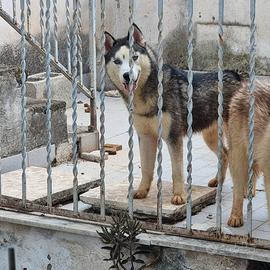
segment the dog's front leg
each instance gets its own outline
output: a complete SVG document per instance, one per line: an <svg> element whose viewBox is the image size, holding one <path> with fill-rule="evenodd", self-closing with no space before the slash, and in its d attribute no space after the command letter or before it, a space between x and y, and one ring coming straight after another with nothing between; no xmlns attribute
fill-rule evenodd
<svg viewBox="0 0 270 270"><path fill-rule="evenodd" d="M172 204L178 205L180 204L184 204L186 201L186 199L184 187L183 164L183 142L182 138L179 138L176 142L168 141L167 143L170 155L172 167L173 190L173 196L171 200Z"/></svg>
<svg viewBox="0 0 270 270"><path fill-rule="evenodd" d="M141 164L142 178L139 187L135 192L134 194L134 198L137 199L145 198L147 195L149 191L153 177L155 162L157 146L157 139L151 136L142 134L144 135L139 135L139 144L140 154Z"/></svg>

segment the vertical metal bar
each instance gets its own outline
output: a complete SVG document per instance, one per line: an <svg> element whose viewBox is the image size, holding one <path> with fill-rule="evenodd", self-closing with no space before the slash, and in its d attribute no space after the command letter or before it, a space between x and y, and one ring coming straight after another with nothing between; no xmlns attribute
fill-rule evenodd
<svg viewBox="0 0 270 270"><path fill-rule="evenodd" d="M97 125L96 106L96 0L89 0L89 30L90 28L89 35L89 59L90 81L90 87L92 90L92 99L90 99L91 112L90 115L91 119L90 120L90 126L92 131L97 129Z"/></svg>
<svg viewBox="0 0 270 270"><path fill-rule="evenodd" d="M15 23L17 19L16 16L16 0L12 0L13 15L13 22Z"/></svg>
<svg viewBox="0 0 270 270"><path fill-rule="evenodd" d="M2 159L1 154L2 156L1 149L1 145L0 147L0 201L2 198Z"/></svg>
<svg viewBox="0 0 270 270"><path fill-rule="evenodd" d="M9 266L9 270L16 270L16 265L15 256L15 252L14 248L8 248L8 258Z"/></svg>
<svg viewBox="0 0 270 270"><path fill-rule="evenodd" d="M129 78L130 78L129 85L129 100L128 104L129 116L128 122L129 120L129 127L128 131L129 137L128 143L129 147L128 158L129 158L128 169L129 173L128 178L129 183L128 192L128 205L129 215L132 219L133 217L133 183L134 179L133 174L133 133L133 120L134 122L133 116L133 112L134 106L133 102L134 94L132 89L134 81L133 68L134 64L133 62L134 48L133 50L134 40L133 36L134 30L134 25L133 27L134 19L134 0L129 0L129 44L130 48L129 53L129 63L130 67Z"/></svg>
<svg viewBox="0 0 270 270"><path fill-rule="evenodd" d="M51 71L50 63L51 59L50 54L51 47L50 42L51 33L50 24L50 17L51 13L50 6L50 0L46 0L46 24L45 37L46 59L46 80L47 102L47 106L46 111L47 121L48 137L47 148L46 146L47 152L47 203L50 210L51 210L52 204L52 180L51 173L52 175L51 160L51 83L50 79Z"/></svg>
<svg viewBox="0 0 270 270"><path fill-rule="evenodd" d="M163 93L163 43L162 45L163 37L163 0L158 0L158 29L159 33L158 38L158 154L157 158L158 162L157 172L158 176L157 183L158 192L157 197L157 227L160 229L162 226L162 145L163 147L162 138L162 121Z"/></svg>
<svg viewBox="0 0 270 270"><path fill-rule="evenodd" d="M70 37L71 29L70 12L70 4L69 0L66 0L66 32L67 50L67 68L69 73L71 73L71 41Z"/></svg>
<svg viewBox="0 0 270 270"><path fill-rule="evenodd" d="M44 18L45 10L44 1L42 0L40 0L40 22L41 38L41 47L44 48Z"/></svg>
<svg viewBox="0 0 270 270"><path fill-rule="evenodd" d="M81 4L80 0L78 0L78 32L78 55L79 69L80 83L83 84L83 71L82 54L82 40L80 35L82 27L81 16Z"/></svg>
<svg viewBox="0 0 270 270"><path fill-rule="evenodd" d="M53 18L54 26L53 30L54 29L53 33L54 39L55 49L54 47L55 51L55 59L58 63L58 26L57 9L57 0L53 0Z"/></svg>
<svg viewBox="0 0 270 270"><path fill-rule="evenodd" d="M221 233L222 213L221 203L222 197L221 195L222 191L222 174L221 170L222 166L223 138L223 31L224 9L224 0L219 0L219 8L218 31L219 40L218 45L218 100L218 185L216 199L217 204L216 213L216 227L219 234Z"/></svg>
<svg viewBox="0 0 270 270"><path fill-rule="evenodd" d="M193 24L192 20L193 16L193 0L189 0L188 3L188 90L187 92L188 96L187 111L188 109L187 120L188 127L187 130L187 135L188 139L187 146L188 151L187 156L188 163L187 168L187 174L188 172L187 181L188 185L187 194L187 220L186 224L189 231L192 227L192 138L193 132L192 128L193 116L192 117L193 103L192 99L193 91L193 84L192 86L193 78L193 70L192 72L193 64L193 59L192 55L193 51Z"/></svg>
<svg viewBox="0 0 270 270"><path fill-rule="evenodd" d="M249 133L248 156L248 193L247 216L247 230L249 240L252 236L252 201L253 179L254 174L253 169L254 137L254 101L255 103L254 91L256 86L255 83L255 57L256 51L255 46L256 46L255 42L256 42L255 38L256 26L255 22L256 14L256 0L250 0L250 18L251 22L250 29L251 34L250 37L250 50L249 55L250 53L249 66L249 82L248 86L249 90Z"/></svg>
<svg viewBox="0 0 270 270"><path fill-rule="evenodd" d="M78 45L77 47L78 39L78 0L74 0L74 4L73 9L74 9L73 16L72 42L72 98L72 107L73 111L72 116L73 123L72 124L72 139L73 161L73 211L77 213L78 211L78 170L77 165L78 159L78 155L77 132L77 103L78 81L78 72L77 68L78 60Z"/></svg>
<svg viewBox="0 0 270 270"><path fill-rule="evenodd" d="M102 218L105 218L105 163L105 148L104 150L105 138L104 136L105 132L105 124L104 126L105 120L105 94L104 90L105 86L105 0L101 0L101 25L100 29L101 37L101 51L100 58L101 56L100 63L101 61L100 80L100 176L101 180L100 189L100 213Z"/></svg>
<svg viewBox="0 0 270 270"><path fill-rule="evenodd" d="M25 84L26 78L26 55L25 24L25 0L20 0L21 14L21 40L20 44L21 48L21 73L22 71L21 80L22 81L21 88L21 117L22 121L21 128L21 132L22 154L22 201L24 207L26 204L26 155L27 151L26 147L27 139L27 128L26 107L26 88Z"/></svg>
<svg viewBox="0 0 270 270"><path fill-rule="evenodd" d="M31 4L30 0L26 0L27 10L27 30L30 35L30 23L31 9Z"/></svg>

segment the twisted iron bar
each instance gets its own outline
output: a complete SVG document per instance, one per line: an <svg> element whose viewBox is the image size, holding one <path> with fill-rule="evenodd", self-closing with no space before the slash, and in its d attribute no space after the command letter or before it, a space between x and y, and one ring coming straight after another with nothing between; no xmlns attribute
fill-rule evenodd
<svg viewBox="0 0 270 270"><path fill-rule="evenodd" d="M44 48L44 16L45 14L44 9L45 11L44 1L42 0L40 0L40 21L41 37L41 48Z"/></svg>
<svg viewBox="0 0 270 270"><path fill-rule="evenodd" d="M21 132L22 154L22 202L24 207L26 204L26 155L27 151L26 147L27 139L27 132L26 99L26 88L25 84L26 80L26 45L25 34L26 36L25 27L25 7L26 5L25 0L21 0L20 2L21 12L21 43L20 41L21 49L21 73L22 71L21 78L21 117L22 121L21 128Z"/></svg>
<svg viewBox="0 0 270 270"><path fill-rule="evenodd" d="M16 16L16 0L12 0L12 4L13 14L13 19L14 23L15 23L17 19Z"/></svg>
<svg viewBox="0 0 270 270"><path fill-rule="evenodd" d="M134 158L133 149L133 133L134 135L133 126L133 121L134 123L133 114L134 106L133 101L134 97L133 88L134 79L133 68L134 64L133 62L134 48L133 50L134 40L133 36L134 32L134 25L133 27L134 19L134 0L129 0L129 32L128 30L129 36L129 47L130 45L129 54L129 64L130 68L129 75L130 80L129 83L129 99L128 103L129 117L128 119L129 125L128 133L129 137L128 144L129 148L128 157L129 160L128 165L128 172L129 170L128 179L129 183L128 192L128 205L129 215L132 219L133 217L133 183L134 179L133 174L133 156Z"/></svg>
<svg viewBox="0 0 270 270"><path fill-rule="evenodd" d="M78 36L78 55L79 69L80 81L82 85L83 83L83 72L82 55L82 40L80 34L82 28L81 13L81 4L80 0L78 0L78 25L79 29Z"/></svg>
<svg viewBox="0 0 270 270"><path fill-rule="evenodd" d="M46 61L46 81L47 101L47 105L46 109L47 121L48 137L47 148L46 146L47 152L47 203L50 210L51 210L52 206L52 174L51 155L52 133L51 134L52 128L52 122L51 107L52 103L51 82L50 78L51 76L51 59L50 55L51 47L50 39L51 35L50 22L50 17L51 13L50 8L51 7L50 0L46 0L46 28L45 33L46 31L45 38L46 58L45 63Z"/></svg>
<svg viewBox="0 0 270 270"><path fill-rule="evenodd" d="M89 74L90 84L92 95L93 98L90 101L91 110L90 117L90 125L92 130L97 130L97 126L96 107L96 0L90 0L89 3L89 56L88 60L89 68Z"/></svg>
<svg viewBox="0 0 270 270"><path fill-rule="evenodd" d="M55 48L55 59L58 63L58 23L57 10L58 12L57 7L57 0L53 0L53 20L54 26L53 31L54 29L53 33L55 46L54 50Z"/></svg>
<svg viewBox="0 0 270 270"><path fill-rule="evenodd" d="M157 224L160 229L162 226L162 149L163 145L162 140L162 121L163 93L163 43L162 45L163 37L163 0L159 0L158 3L158 19L159 17L158 25L158 29L159 33L158 38L158 154L157 158L158 162L157 173L158 177L157 182L158 193L157 196L157 218L158 216Z"/></svg>
<svg viewBox="0 0 270 270"><path fill-rule="evenodd" d="M221 195L222 191L222 165L223 159L222 161L223 143L223 31L224 9L224 0L219 0L219 9L218 32L219 39L218 44L218 176L217 174L218 185L216 199L217 203L216 216L216 225L218 233L221 233L222 213L221 201L222 197Z"/></svg>
<svg viewBox="0 0 270 270"><path fill-rule="evenodd" d="M51 70L50 64L51 60L50 53L51 48L50 41L51 32L50 27L50 0L46 0L46 31L45 38L46 58L45 62L46 68L46 81L47 101L46 114L47 118L48 140L46 148L47 152L47 204L50 210L51 210L52 204L52 176L51 155L51 144L52 140L51 129L51 80L50 82Z"/></svg>
<svg viewBox="0 0 270 270"><path fill-rule="evenodd" d="M69 73L71 73L71 41L70 36L71 28L70 11L70 5L69 0L66 0L66 32L67 50L67 68Z"/></svg>
<svg viewBox="0 0 270 270"><path fill-rule="evenodd" d="M30 23L31 9L31 4L30 0L26 0L27 10L27 30L30 35Z"/></svg>
<svg viewBox="0 0 270 270"><path fill-rule="evenodd" d="M104 147L105 141L105 135L104 137L105 131L105 94L104 90L105 86L105 0L101 0L101 25L100 29L101 37L101 49L100 60L101 64L100 77L100 177L101 181L100 190L100 207L101 211L100 213L102 218L105 218L105 151Z"/></svg>
<svg viewBox="0 0 270 270"><path fill-rule="evenodd" d="M192 86L193 78L193 73L192 69L193 65L193 59L192 55L193 51L193 24L192 20L193 16L193 0L189 0L188 3L188 88L187 92L188 96L187 109L188 110L187 119L188 128L187 129L187 139L188 137L187 146L188 151L187 156L188 165L187 163L187 174L188 172L187 181L188 185L187 192L187 229L191 231L192 221L192 139L193 131L192 126L193 118L192 114L193 106L192 95L193 97L193 84Z"/></svg>
<svg viewBox="0 0 270 270"><path fill-rule="evenodd" d="M252 236L252 199L253 181L254 171L253 173L254 141L254 105L255 101L254 92L256 86L255 83L255 67L256 45L255 35L256 31L256 25L255 21L256 15L256 0L250 0L250 18L251 22L250 29L251 33L250 38L250 48L249 71L249 82L248 86L249 90L249 132L248 155L248 193L247 216L247 225L248 237L251 238Z"/></svg>
<svg viewBox="0 0 270 270"><path fill-rule="evenodd" d="M73 24L72 35L72 89L72 110L73 108L72 118L73 122L72 123L72 145L73 159L72 157L73 163L73 211L78 213L78 170L77 166L78 160L77 127L77 108L78 76L78 72L77 68L78 60L78 52L77 48L78 36L78 0L75 0L74 3Z"/></svg>

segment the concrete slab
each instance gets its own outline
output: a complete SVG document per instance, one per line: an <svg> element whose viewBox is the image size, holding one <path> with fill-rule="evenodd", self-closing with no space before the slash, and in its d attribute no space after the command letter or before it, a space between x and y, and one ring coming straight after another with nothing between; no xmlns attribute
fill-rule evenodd
<svg viewBox="0 0 270 270"><path fill-rule="evenodd" d="M111 184L106 186L106 208L114 210L126 210L128 206L128 201L127 197L128 191L128 181L117 183L115 182ZM163 197L163 218L174 220L180 220L186 217L186 205L175 205L171 204L172 190L172 184L164 181L162 193ZM149 216L149 218L156 217L157 213L157 189L156 185L152 185L149 193L147 198L139 200L134 200L134 212L141 215ZM215 201L216 190L207 187L199 186L192 186L192 200L193 212L197 212L207 205L214 203ZM94 207L99 207L100 201L100 193L99 189L93 189L79 196L82 202L90 204ZM134 183L134 189L139 185L139 181L137 178Z"/></svg>
<svg viewBox="0 0 270 270"><path fill-rule="evenodd" d="M28 167L26 171L27 180L26 183L27 200L41 203L45 202L47 194L47 169L43 168L35 167ZM59 170L56 166L56 168L52 168L52 188L54 200L64 197L72 196L73 178L73 174L68 171ZM19 170L3 174L2 175L2 194L8 196L16 198L22 198L21 185L21 179L22 169ZM84 192L92 187L91 183L97 181L88 175L78 174L78 180L80 188L82 188L81 192Z"/></svg>
<svg viewBox="0 0 270 270"><path fill-rule="evenodd" d="M98 150L94 151L93 151L89 153L87 152L82 152L80 155L81 158L88 161L95 162L99 163L101 159L100 156L100 151ZM107 160L109 155L106 151L105 154L104 159Z"/></svg>

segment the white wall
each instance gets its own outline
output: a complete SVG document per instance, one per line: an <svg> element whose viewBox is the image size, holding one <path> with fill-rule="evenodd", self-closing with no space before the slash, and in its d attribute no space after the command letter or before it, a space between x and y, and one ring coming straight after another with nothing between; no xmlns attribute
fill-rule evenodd
<svg viewBox="0 0 270 270"><path fill-rule="evenodd" d="M247 52L249 41L249 0L225 0L225 23L230 25L225 27L225 39L234 52ZM198 46L205 41L217 40L218 2L217 0L196 0L194 3L194 26L195 36ZM157 14L157 1L153 0L135 0L135 13L134 20L143 31L145 33L146 39L150 44L156 44L158 36L157 23L158 19ZM106 0L106 30L112 33L117 37L125 35L128 30L128 0ZM270 33L269 20L270 0L261 0L257 2L257 55L263 57L269 57L270 53ZM164 3L164 35L165 37L181 25L186 25L186 0L166 0ZM9 42L14 42L18 37L15 31L0 18L0 45ZM31 33L35 34L39 32L39 0L32 0ZM89 0L81 0L82 5L83 31L88 33L88 4ZM59 25L65 26L65 0L58 1ZM4 10L12 13L12 0L2 0ZM97 1L97 30L100 26L100 1ZM19 0L17 0L17 17L19 10ZM71 4L74 1L70 0Z"/></svg>

